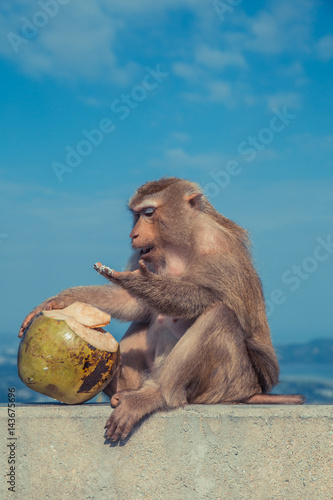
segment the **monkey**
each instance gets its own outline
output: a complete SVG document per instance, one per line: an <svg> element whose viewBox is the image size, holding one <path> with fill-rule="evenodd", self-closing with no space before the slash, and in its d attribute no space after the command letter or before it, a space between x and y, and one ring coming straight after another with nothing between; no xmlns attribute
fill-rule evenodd
<svg viewBox="0 0 333 500"><path fill-rule="evenodd" d="M114 377L104 391L109 396L113 410L106 424L106 437L112 441L126 438L137 423L154 412L179 408L187 404L244 404L257 403L302 404L305 398L299 395L273 395L268 393L278 383L279 366L271 338L261 282L253 264L247 231L217 211L197 184L177 177L165 177L159 180L147 182L136 190L128 205L133 218L133 226L130 235L133 251L127 267L122 273L98 263L93 266L109 283L105 285L72 287L45 301L28 314L21 327L20 336L34 316L44 309L61 309L78 300L98 307L120 320L132 322L120 343L120 361Z"/></svg>

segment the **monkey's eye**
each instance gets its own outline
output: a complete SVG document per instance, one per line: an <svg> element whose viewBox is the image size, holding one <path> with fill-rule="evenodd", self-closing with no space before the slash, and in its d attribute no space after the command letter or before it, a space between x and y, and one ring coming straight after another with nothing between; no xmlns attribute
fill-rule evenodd
<svg viewBox="0 0 333 500"><path fill-rule="evenodd" d="M155 209L154 207L147 207L142 210L143 215L147 217L152 217L153 213L154 215Z"/></svg>

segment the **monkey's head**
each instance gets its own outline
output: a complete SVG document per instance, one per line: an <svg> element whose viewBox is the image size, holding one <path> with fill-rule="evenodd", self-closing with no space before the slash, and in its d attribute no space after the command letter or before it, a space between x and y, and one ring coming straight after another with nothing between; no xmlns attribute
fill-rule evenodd
<svg viewBox="0 0 333 500"><path fill-rule="evenodd" d="M133 249L140 251L140 259L156 264L163 262L166 250L174 250L183 252L191 250L194 234L194 222L202 207L204 197L199 186L191 182L174 177L170 177L146 183L137 190L129 202L129 208L133 214L134 224L130 235Z"/></svg>

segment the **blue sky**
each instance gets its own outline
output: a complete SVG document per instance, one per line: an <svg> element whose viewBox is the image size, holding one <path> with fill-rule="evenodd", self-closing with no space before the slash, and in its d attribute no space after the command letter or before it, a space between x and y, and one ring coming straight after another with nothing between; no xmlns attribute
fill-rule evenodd
<svg viewBox="0 0 333 500"><path fill-rule="evenodd" d="M91 267L98 260L117 269L123 268L130 250L130 220L125 204L136 187L148 180L173 175L199 182L220 212L250 230L255 261L264 285L274 344L332 336L333 228L333 144L332 67L333 63L332 4L315 0L245 1L162 0L81 2L77 0L21 1L4 2L0 7L1 127L1 160L0 171L1 333L16 333L24 316L42 300L69 286L104 283Z"/></svg>

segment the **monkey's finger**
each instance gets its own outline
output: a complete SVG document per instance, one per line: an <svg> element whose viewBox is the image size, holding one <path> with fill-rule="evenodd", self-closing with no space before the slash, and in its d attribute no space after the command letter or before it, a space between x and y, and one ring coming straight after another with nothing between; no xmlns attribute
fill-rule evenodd
<svg viewBox="0 0 333 500"><path fill-rule="evenodd" d="M22 337L25 330L32 319L33 319L36 314L34 311L30 313L29 313L24 320L20 328L19 332L18 337Z"/></svg>
<svg viewBox="0 0 333 500"><path fill-rule="evenodd" d="M117 424L114 418L113 419L111 414L111 416L106 423L105 428L107 429L105 434L107 438L113 441L115 441L118 439L116 431L117 428Z"/></svg>
<svg viewBox="0 0 333 500"><path fill-rule="evenodd" d="M141 259L140 261L139 259L139 264L141 273L146 276L147 276L151 273L150 272L147 267L144 261Z"/></svg>
<svg viewBox="0 0 333 500"><path fill-rule="evenodd" d="M103 265L102 264L98 262L99 263L95 263L94 266L93 266L96 271L103 276L108 279L115 278L117 273L113 270L107 266Z"/></svg>
<svg viewBox="0 0 333 500"><path fill-rule="evenodd" d="M43 307L41 307L34 309L32 312L27 315L22 324L19 331L18 337L22 337L24 332L29 324L36 315L44 309ZM45 309L52 309L52 307L48 307L46 304Z"/></svg>
<svg viewBox="0 0 333 500"><path fill-rule="evenodd" d="M30 313L27 315L22 324L19 331L18 337L22 337L25 330L34 317L45 308L46 309L52 309L52 305L50 305L50 307L48 302L45 306L40 306L36 308Z"/></svg>
<svg viewBox="0 0 333 500"><path fill-rule="evenodd" d="M64 301L60 299L54 299L56 300L51 300L46 303L42 310L48 310L61 309L65 308L66 304L65 301Z"/></svg>
<svg viewBox="0 0 333 500"><path fill-rule="evenodd" d="M103 265L100 263L95 263L93 267L98 273L112 277L114 276L114 270L113 270L107 266Z"/></svg>
<svg viewBox="0 0 333 500"><path fill-rule="evenodd" d="M112 424L110 428L106 431L106 437L112 441L114 442L120 440L124 439L126 438L128 434L127 430L123 424L116 422L112 422Z"/></svg>
<svg viewBox="0 0 333 500"><path fill-rule="evenodd" d="M109 427L111 424L111 420L112 414L107 421L104 427L105 429L109 429Z"/></svg>
<svg viewBox="0 0 333 500"><path fill-rule="evenodd" d="M106 274L111 276L112 277L114 272L112 269L107 266L103 265L99 262L98 262L93 265L95 266L93 266L96 271L102 274Z"/></svg>

